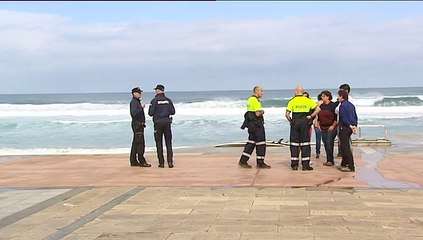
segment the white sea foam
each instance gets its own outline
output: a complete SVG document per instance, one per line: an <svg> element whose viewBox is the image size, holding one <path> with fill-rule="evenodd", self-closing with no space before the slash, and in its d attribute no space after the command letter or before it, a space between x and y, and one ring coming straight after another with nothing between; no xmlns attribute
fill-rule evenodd
<svg viewBox="0 0 423 240"><path fill-rule="evenodd" d="M128 119L110 120L62 120L52 121L52 123L62 124L67 125L73 125L71 124L80 125L86 124L88 125L107 124L126 123L131 122L131 119L127 118Z"/></svg>
<svg viewBox="0 0 423 240"><path fill-rule="evenodd" d="M128 105L118 104L100 104L82 103L80 104L43 104L39 105L31 104L0 104L0 117L41 117L64 116L120 116L118 115L128 114L129 110Z"/></svg>
<svg viewBox="0 0 423 240"><path fill-rule="evenodd" d="M42 104L38 105L32 104L0 104L0 118L10 118L19 117L20 119L28 117L47 117L58 123L69 124L79 123L86 124L104 124L130 121L128 104L103 104L81 103L79 104ZM218 116L239 116L244 114L245 110L245 101L203 101L205 102L185 103L179 103L175 104L176 112L176 118L183 119L187 117L208 117L212 118ZM423 116L423 106L394 106L390 107L378 106L373 106L375 102L379 101L383 98L360 98L353 100L359 115L368 117L379 118L402 118L419 117ZM266 115L283 115L285 112L285 107L264 107ZM146 115L148 110L149 105L147 103L145 111ZM77 119L68 119L76 116Z"/></svg>

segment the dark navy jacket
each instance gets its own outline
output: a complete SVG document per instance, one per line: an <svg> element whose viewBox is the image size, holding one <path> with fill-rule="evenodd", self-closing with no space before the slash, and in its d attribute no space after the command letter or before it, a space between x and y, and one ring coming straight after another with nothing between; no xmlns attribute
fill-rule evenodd
<svg viewBox="0 0 423 240"><path fill-rule="evenodd" d="M175 113L175 109L171 99L167 98L164 94L165 93L161 93L156 95L154 99L151 101L149 109L148 114L153 117L153 122L156 123L168 123L172 122L170 115L174 115Z"/></svg>
<svg viewBox="0 0 423 240"><path fill-rule="evenodd" d="M145 123L145 117L144 110L141 105L140 99L133 97L130 103L130 114L133 120L141 123Z"/></svg>
<svg viewBox="0 0 423 240"><path fill-rule="evenodd" d="M347 100L343 100L345 101L342 101L339 109L339 118L340 124L341 126L349 128L350 125L355 126L357 126L358 122L358 120L356 112L355 107L352 103Z"/></svg>

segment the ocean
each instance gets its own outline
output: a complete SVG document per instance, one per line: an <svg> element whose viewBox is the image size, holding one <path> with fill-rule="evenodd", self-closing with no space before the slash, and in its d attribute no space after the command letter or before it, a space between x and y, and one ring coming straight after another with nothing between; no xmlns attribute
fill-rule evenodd
<svg viewBox="0 0 423 240"><path fill-rule="evenodd" d="M0 155L87 154L129 154L132 138L129 110L129 103L132 97L130 93L80 93L76 94L0 94ZM198 91L194 92L165 92L173 100L176 110L173 123L173 143L175 148L208 147L218 144L247 139L247 131L240 130L245 110L246 99L251 95L251 91ZM423 87L415 88L370 88L352 89L351 95L356 106L360 125L386 125L388 132L388 138L396 145L423 145ZM293 95L293 90L265 90L262 101L265 112L265 121L267 140L289 139L289 125L284 115L286 104ZM152 121L148 115L145 132L147 151L155 151ZM363 137L368 138L384 137L383 129L363 129ZM150 101L154 96L154 92L143 92L142 102L146 103L146 115ZM323 89L307 90L314 99ZM335 97L337 89L329 89Z"/></svg>

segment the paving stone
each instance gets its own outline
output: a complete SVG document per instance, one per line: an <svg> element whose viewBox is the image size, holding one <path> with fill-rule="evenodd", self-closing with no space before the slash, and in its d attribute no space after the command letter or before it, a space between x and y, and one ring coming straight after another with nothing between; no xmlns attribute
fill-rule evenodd
<svg viewBox="0 0 423 240"><path fill-rule="evenodd" d="M212 232L214 233L172 233L167 240L217 240L215 239L224 240L239 240L241 235L241 233L216 233Z"/></svg>
<svg viewBox="0 0 423 240"><path fill-rule="evenodd" d="M63 240L93 240L98 238L101 234L102 233L97 233L99 234L71 234L63 238Z"/></svg>
<svg viewBox="0 0 423 240"><path fill-rule="evenodd" d="M82 225L63 239L177 239L289 239L402 239L417 239L421 233L423 219L420 206L416 199L416 195L423 191L408 191L359 190L355 193L345 192L338 192L328 188L321 190L314 188L286 189L273 187L269 190L265 188L230 188L186 187L156 187L145 189L101 214L97 218ZM113 199L127 192L130 188L94 188L63 201L0 229L0 238L15 239L41 239L76 221L83 216L96 210ZM387 196L393 196L390 200L386 201ZM396 194L404 196L395 198ZM407 197L410 192L413 196Z"/></svg>
<svg viewBox="0 0 423 240"><path fill-rule="evenodd" d="M97 237L96 240L123 240L121 239L130 240L140 240L138 239L147 240L167 240L171 233L163 232L128 232L126 233L104 233Z"/></svg>
<svg viewBox="0 0 423 240"><path fill-rule="evenodd" d="M292 233L242 233L240 240L258 240L256 239L265 240L283 239L296 240L314 240L314 235L311 233L296 233L290 232Z"/></svg>
<svg viewBox="0 0 423 240"><path fill-rule="evenodd" d="M208 231L211 232L240 232L244 233L249 232L266 232L264 233L274 232L276 233L278 229L278 226L274 225L267 226L269 225L264 226L250 225L232 226L212 225Z"/></svg>

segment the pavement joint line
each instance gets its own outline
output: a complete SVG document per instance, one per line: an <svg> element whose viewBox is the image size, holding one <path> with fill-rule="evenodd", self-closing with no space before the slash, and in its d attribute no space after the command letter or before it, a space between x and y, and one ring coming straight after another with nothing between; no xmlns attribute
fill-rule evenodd
<svg viewBox="0 0 423 240"><path fill-rule="evenodd" d="M64 193L60 194L41 202L22 210L5 217L0 220L0 229L16 222L42 210L52 205L70 198L85 191L89 189L88 187L83 187L81 188L75 188L68 191Z"/></svg>
<svg viewBox="0 0 423 240"><path fill-rule="evenodd" d="M255 174L254 177L253 181L251 185L251 186L255 186L255 183L258 176L260 170L258 169L257 169Z"/></svg>
<svg viewBox="0 0 423 240"><path fill-rule="evenodd" d="M103 205L91 212L83 216L77 220L64 227L44 238L43 240L51 240L62 239L76 230L88 223L94 220L105 212L140 192L145 189L142 187L135 187L129 191L117 197Z"/></svg>

